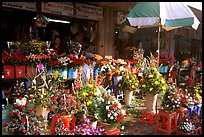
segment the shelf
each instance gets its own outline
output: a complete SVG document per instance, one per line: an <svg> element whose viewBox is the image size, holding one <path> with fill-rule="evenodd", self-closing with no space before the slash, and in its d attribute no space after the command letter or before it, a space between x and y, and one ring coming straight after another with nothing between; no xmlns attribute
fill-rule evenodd
<svg viewBox="0 0 204 137"><path fill-rule="evenodd" d="M16 80L23 81L27 81L27 78L16 78L8 79L2 78L2 82L16 82Z"/></svg>

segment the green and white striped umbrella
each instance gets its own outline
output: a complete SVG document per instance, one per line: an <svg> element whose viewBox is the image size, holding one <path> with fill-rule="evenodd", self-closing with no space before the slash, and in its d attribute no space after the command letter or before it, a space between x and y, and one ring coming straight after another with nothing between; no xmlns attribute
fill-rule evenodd
<svg viewBox="0 0 204 137"><path fill-rule="evenodd" d="M197 29L200 23L199 21L191 10L185 3L181 2L138 2L130 11L127 18L131 26L139 26L143 27L154 26L161 24L162 27L167 30L179 27L188 26L192 26L192 28Z"/></svg>
<svg viewBox="0 0 204 137"><path fill-rule="evenodd" d="M160 36L161 28L162 28L168 31L179 27L191 26L193 29L197 29L200 23L196 16L194 14L191 10L185 3L181 2L137 2L135 6L131 9L127 17L128 20L131 26L139 27L137 28L158 26L159 29L158 34L158 55L159 57L160 43ZM158 68L159 66L159 59L158 61Z"/></svg>

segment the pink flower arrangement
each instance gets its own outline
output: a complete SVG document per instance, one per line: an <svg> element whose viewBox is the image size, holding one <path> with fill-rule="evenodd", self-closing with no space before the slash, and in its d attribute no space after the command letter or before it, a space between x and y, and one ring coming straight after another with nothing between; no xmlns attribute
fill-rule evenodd
<svg viewBox="0 0 204 137"><path fill-rule="evenodd" d="M176 60L173 54L170 54L168 50L161 52L159 60L160 65L161 64L166 65L176 62Z"/></svg>
<svg viewBox="0 0 204 137"><path fill-rule="evenodd" d="M91 125L90 118L88 118L84 115L82 116L82 120L81 124L76 126L76 128L71 131L71 135L102 135L105 130L102 128L95 128L95 127Z"/></svg>

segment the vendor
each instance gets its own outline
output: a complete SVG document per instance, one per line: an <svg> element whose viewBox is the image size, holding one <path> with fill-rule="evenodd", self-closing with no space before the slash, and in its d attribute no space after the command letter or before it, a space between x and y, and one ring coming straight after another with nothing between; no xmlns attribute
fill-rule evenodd
<svg viewBox="0 0 204 137"><path fill-rule="evenodd" d="M84 86L86 82L92 80L93 80L93 62L95 58L93 54L91 53L86 53L85 58L86 56L85 63L83 66L82 71L82 83Z"/></svg>
<svg viewBox="0 0 204 137"><path fill-rule="evenodd" d="M51 48L54 49L54 50L57 55L57 57L61 57L66 56L66 51L67 51L65 47L61 44L61 40L59 35L56 35L54 41L54 42L55 43L51 44Z"/></svg>

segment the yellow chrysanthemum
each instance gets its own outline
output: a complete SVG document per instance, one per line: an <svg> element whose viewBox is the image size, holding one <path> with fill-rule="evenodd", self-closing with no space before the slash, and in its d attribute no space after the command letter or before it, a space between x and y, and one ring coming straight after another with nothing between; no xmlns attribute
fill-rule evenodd
<svg viewBox="0 0 204 137"><path fill-rule="evenodd" d="M30 87L34 89L35 87L36 86L32 86Z"/></svg>
<svg viewBox="0 0 204 137"><path fill-rule="evenodd" d="M116 73L119 74L121 72L118 70L116 70Z"/></svg>
<svg viewBox="0 0 204 137"><path fill-rule="evenodd" d="M145 86L147 85L142 85L143 88L147 87Z"/></svg>
<svg viewBox="0 0 204 137"><path fill-rule="evenodd" d="M118 84L118 87L121 87L121 84Z"/></svg>
<svg viewBox="0 0 204 137"><path fill-rule="evenodd" d="M154 84L157 85L160 83L157 81L155 81Z"/></svg>
<svg viewBox="0 0 204 137"><path fill-rule="evenodd" d="M135 83L135 86L138 87L138 83Z"/></svg>
<svg viewBox="0 0 204 137"><path fill-rule="evenodd" d="M88 106L93 103L90 101L88 101L87 104Z"/></svg>
<svg viewBox="0 0 204 137"><path fill-rule="evenodd" d="M129 79L129 76L126 76L126 79Z"/></svg>
<svg viewBox="0 0 204 137"><path fill-rule="evenodd" d="M132 83L132 80L129 80L129 83Z"/></svg>
<svg viewBox="0 0 204 137"><path fill-rule="evenodd" d="M96 92L94 92L94 96L98 95L96 93Z"/></svg>
<svg viewBox="0 0 204 137"><path fill-rule="evenodd" d="M88 84L86 85L90 88L93 88L93 85L92 84Z"/></svg>
<svg viewBox="0 0 204 137"><path fill-rule="evenodd" d="M148 90L152 91L154 89L152 87Z"/></svg>
<svg viewBox="0 0 204 137"><path fill-rule="evenodd" d="M135 87L134 85L131 86L133 90Z"/></svg>
<svg viewBox="0 0 204 137"><path fill-rule="evenodd" d="M166 88L165 85L164 87L163 85L162 90L164 90L165 92Z"/></svg>
<svg viewBox="0 0 204 137"><path fill-rule="evenodd" d="M152 68L152 69L154 72L157 71L157 68Z"/></svg>
<svg viewBox="0 0 204 137"><path fill-rule="evenodd" d="M153 78L153 75L150 74L148 77L149 78Z"/></svg>
<svg viewBox="0 0 204 137"><path fill-rule="evenodd" d="M89 93L83 92L82 95L85 96Z"/></svg>
<svg viewBox="0 0 204 137"><path fill-rule="evenodd" d="M165 82L164 78L163 80L162 78L161 83L164 84Z"/></svg>

